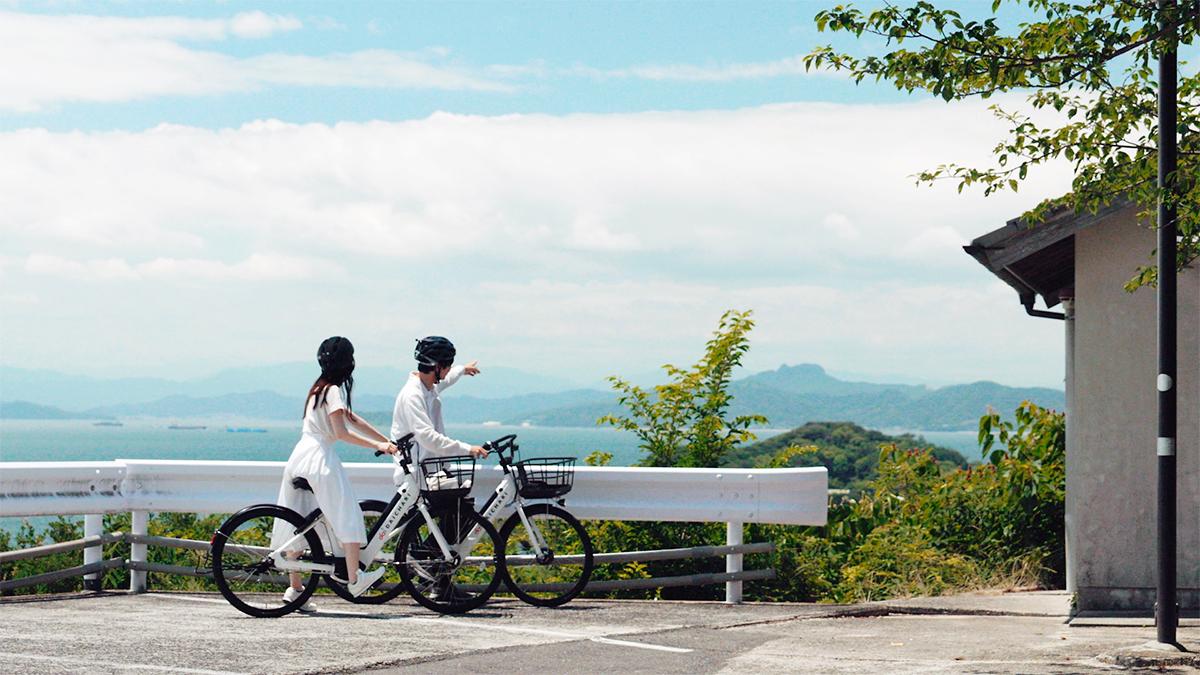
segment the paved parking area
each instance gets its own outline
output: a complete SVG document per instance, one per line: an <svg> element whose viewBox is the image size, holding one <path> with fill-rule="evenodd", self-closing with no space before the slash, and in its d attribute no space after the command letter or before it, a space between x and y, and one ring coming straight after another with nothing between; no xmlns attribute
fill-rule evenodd
<svg viewBox="0 0 1200 675"><path fill-rule="evenodd" d="M1114 670L1098 655L1147 641L1154 630L1129 626L1074 628L1065 623L1067 597L1061 593L986 595L852 606L785 604L741 605L640 601L577 601L561 609L541 609L502 599L463 617L442 617L400 600L384 606L351 605L331 597L319 599L319 613L258 620L234 611L219 595L163 593L134 595L109 593L24 600L0 600L0 662L5 673L178 673L504 672L521 673L598 672L760 673L799 672L1073 672ZM1194 642L1200 639L1200 627L1184 627L1180 635Z"/></svg>

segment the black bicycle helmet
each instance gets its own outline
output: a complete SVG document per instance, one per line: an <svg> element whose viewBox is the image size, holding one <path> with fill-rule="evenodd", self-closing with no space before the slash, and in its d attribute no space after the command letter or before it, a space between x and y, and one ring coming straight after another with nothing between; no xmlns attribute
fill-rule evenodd
<svg viewBox="0 0 1200 675"><path fill-rule="evenodd" d="M317 359L321 369L322 377L331 384L340 385L348 379L353 371L355 366L353 345L346 337L334 336L323 341L318 350Z"/></svg>
<svg viewBox="0 0 1200 675"><path fill-rule="evenodd" d="M414 353L414 357L419 365L429 367L441 366L445 367L452 364L456 355L456 350L452 342L445 337L437 336L429 336L418 340Z"/></svg>

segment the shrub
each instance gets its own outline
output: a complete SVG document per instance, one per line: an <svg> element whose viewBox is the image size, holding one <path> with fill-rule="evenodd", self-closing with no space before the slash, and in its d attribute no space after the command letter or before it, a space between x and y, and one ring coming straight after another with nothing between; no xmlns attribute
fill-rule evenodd
<svg viewBox="0 0 1200 675"><path fill-rule="evenodd" d="M862 545L852 552L841 572L842 579L833 593L839 602L852 602L921 595L938 595L947 591L975 586L980 576L976 563L964 555L946 552L935 546L929 531L917 525L904 522L891 522L873 530L866 538Z"/></svg>

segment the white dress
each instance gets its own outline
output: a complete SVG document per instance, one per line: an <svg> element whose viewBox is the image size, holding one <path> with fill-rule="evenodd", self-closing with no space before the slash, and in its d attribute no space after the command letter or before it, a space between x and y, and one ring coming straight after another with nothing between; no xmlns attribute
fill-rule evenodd
<svg viewBox="0 0 1200 675"><path fill-rule="evenodd" d="M331 386L326 389L325 402L314 407L310 398L307 403L301 437L291 454L284 469L278 503L305 517L319 506L332 527L334 536L342 543L366 543L367 539L363 516L334 445L336 441L330 417L335 410L346 410L340 387ZM294 535L294 529L284 521L277 519L272 534L272 548L279 547ZM314 492L295 489L292 484L292 479L305 477ZM334 549L331 553L338 554L340 550ZM292 548L303 549L302 544Z"/></svg>

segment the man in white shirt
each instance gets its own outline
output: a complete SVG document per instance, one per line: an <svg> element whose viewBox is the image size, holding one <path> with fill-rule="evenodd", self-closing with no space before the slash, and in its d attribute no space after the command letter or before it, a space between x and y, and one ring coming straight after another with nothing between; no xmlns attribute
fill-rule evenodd
<svg viewBox="0 0 1200 675"><path fill-rule="evenodd" d="M479 457L486 457L488 453L483 447L452 439L445 434L439 394L460 379L463 374L474 376L480 372L474 360L464 366L452 367L457 350L449 340L440 336L429 336L418 341L414 354L418 367L417 372L412 372L396 398L391 429L393 440L412 432L417 448L413 463L419 467L419 461L430 457L469 454Z"/></svg>
<svg viewBox="0 0 1200 675"><path fill-rule="evenodd" d="M463 374L474 376L480 372L476 360L460 367L452 367L457 350L449 340L440 336L429 336L418 341L414 354L418 367L417 372L412 372L396 397L390 436L396 440L412 432L416 446L412 470L421 482L420 460L432 457L469 454L481 458L488 456L488 451L482 447L451 439L445 433L439 394L460 379ZM462 531L459 518L450 511L438 516L438 526L451 542L459 542L466 533ZM457 595L463 592L453 586L449 577L438 580L441 594ZM393 476L397 486L404 479L403 471L398 465Z"/></svg>

